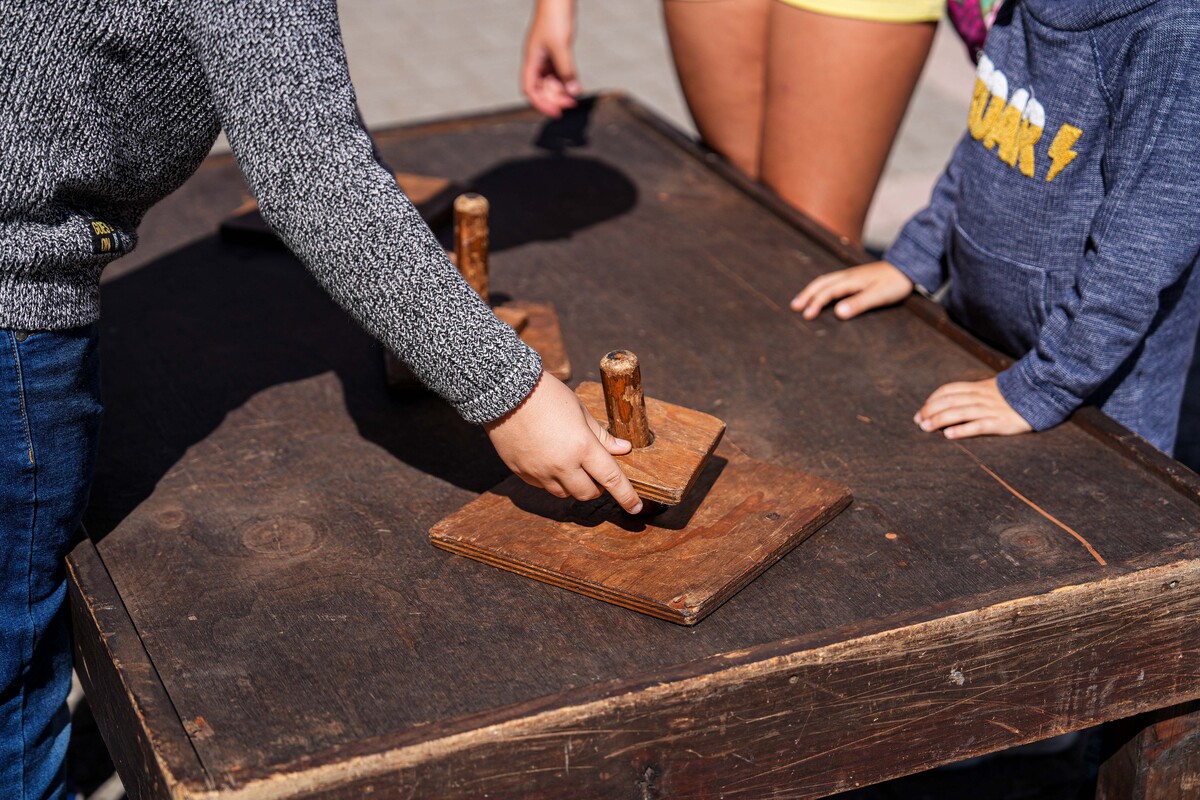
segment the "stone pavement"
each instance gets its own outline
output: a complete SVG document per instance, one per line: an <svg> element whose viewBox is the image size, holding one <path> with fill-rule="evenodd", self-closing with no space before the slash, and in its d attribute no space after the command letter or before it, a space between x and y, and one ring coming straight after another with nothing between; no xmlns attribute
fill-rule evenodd
<svg viewBox="0 0 1200 800"><path fill-rule="evenodd" d="M518 72L525 29L534 0L344 0L339 5L347 51L363 114L369 126L385 126L523 103L518 86ZM974 71L953 31L942 28L901 132L867 224L867 243L876 247L886 246L907 218L926 203L930 189L964 127ZM624 89L687 131L694 132L675 79L661 19L661 0L579 0L580 21L576 50L580 74L586 90Z"/></svg>

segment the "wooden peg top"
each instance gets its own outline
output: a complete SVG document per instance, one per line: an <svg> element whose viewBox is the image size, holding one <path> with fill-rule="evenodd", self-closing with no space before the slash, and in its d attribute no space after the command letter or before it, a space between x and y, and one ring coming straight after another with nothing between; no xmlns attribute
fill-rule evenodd
<svg viewBox="0 0 1200 800"><path fill-rule="evenodd" d="M464 193L456 198L454 205L454 232L456 264L461 274L485 302L489 302L488 261L489 237L488 220L490 205L486 198L476 193Z"/></svg>
<svg viewBox="0 0 1200 800"><path fill-rule="evenodd" d="M629 440L635 449L649 446L654 440L654 435L648 424L642 387L639 362L635 354L626 350L614 350L605 355L600 364L601 376L610 433L615 436Z"/></svg>

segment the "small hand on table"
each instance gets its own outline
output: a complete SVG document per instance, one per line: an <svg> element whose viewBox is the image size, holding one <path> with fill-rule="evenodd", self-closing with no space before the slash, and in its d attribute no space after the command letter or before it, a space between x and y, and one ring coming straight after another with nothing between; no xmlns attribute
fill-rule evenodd
<svg viewBox="0 0 1200 800"><path fill-rule="evenodd" d="M1007 402L999 391L996 378L986 380L945 384L933 393L913 418L924 431L943 430L945 437L951 439L968 438L981 435L1011 435L1031 431L1031 426ZM822 275L805 287L791 302L791 308L810 320L815 319L825 306L835 301L834 315L843 320L850 319L868 310L900 302L913 291L913 282L893 265L884 260Z"/></svg>
<svg viewBox="0 0 1200 800"><path fill-rule="evenodd" d="M968 438L981 435L1012 435L1031 431L1030 424L1008 404L999 390L996 378L970 382L958 382L946 384L934 391L913 419L925 431L942 430L947 439Z"/></svg>

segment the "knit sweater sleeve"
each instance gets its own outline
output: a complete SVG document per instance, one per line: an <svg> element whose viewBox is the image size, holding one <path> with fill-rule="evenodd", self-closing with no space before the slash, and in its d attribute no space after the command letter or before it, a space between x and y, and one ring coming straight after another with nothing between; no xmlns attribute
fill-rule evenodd
<svg viewBox="0 0 1200 800"><path fill-rule="evenodd" d="M1090 244L1076 269L1076 286L1049 313L1033 349L997 378L1000 391L1011 406L1038 431L1059 423L1099 388L1134 352L1161 311L1166 289L1177 283L1193 266L1200 250L1200 183L1194 175L1200 160L1200 101L1193 70L1200 56L1200 25L1193 19L1153 28L1127 58L1120 82L1113 86L1113 117L1105 143L1107 193L1093 221Z"/></svg>
<svg viewBox="0 0 1200 800"><path fill-rule="evenodd" d="M193 50L203 70L215 108L237 160L265 218L332 297L368 331L401 357L424 383L451 403L466 420L478 423L495 419L515 407L531 392L541 375L541 359L492 313L452 267L432 233L389 174L373 158L371 141L360 126L340 33L335 0L300 3L277 0L181 0Z"/></svg>

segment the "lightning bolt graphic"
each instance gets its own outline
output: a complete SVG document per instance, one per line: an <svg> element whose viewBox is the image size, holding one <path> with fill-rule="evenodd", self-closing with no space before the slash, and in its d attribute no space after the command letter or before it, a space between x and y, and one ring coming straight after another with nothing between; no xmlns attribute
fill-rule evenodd
<svg viewBox="0 0 1200 800"><path fill-rule="evenodd" d="M1046 176L1046 181L1050 183L1072 161L1077 157L1078 153L1071 149L1082 134L1082 130L1069 124L1063 124L1056 135L1048 150L1048 154L1052 161L1050 169Z"/></svg>

